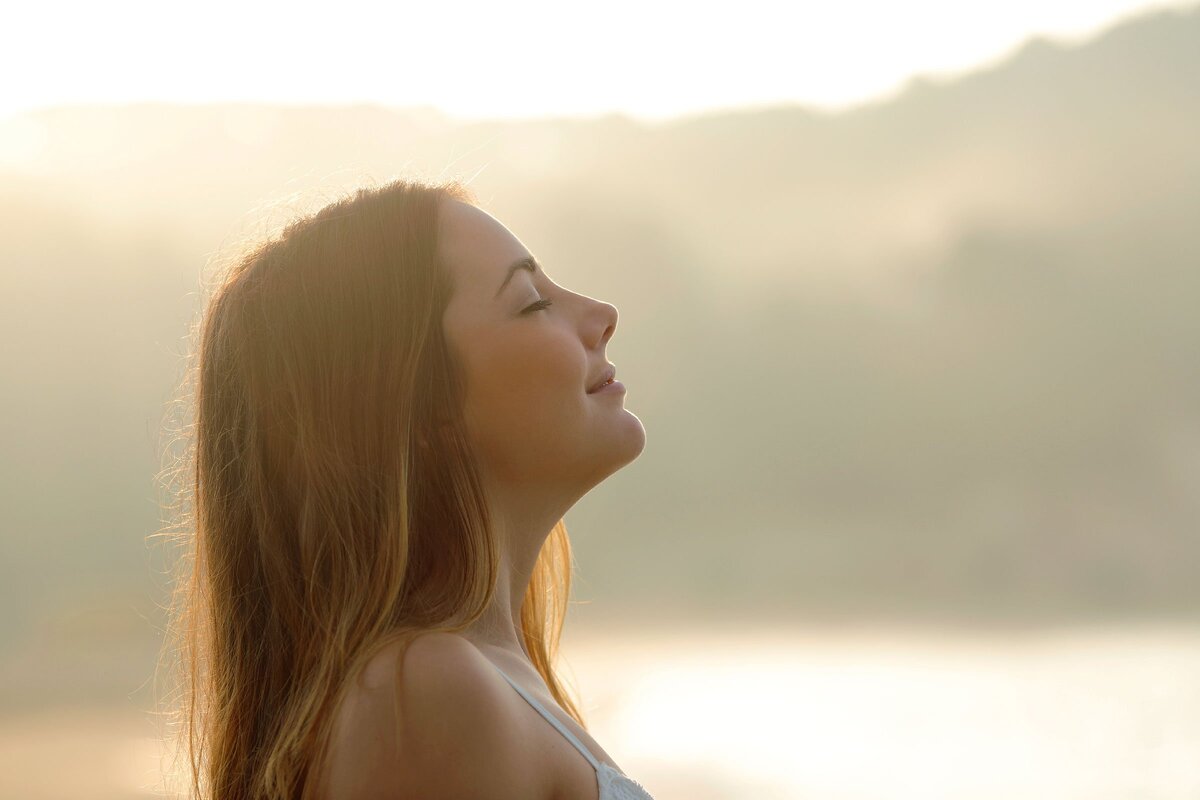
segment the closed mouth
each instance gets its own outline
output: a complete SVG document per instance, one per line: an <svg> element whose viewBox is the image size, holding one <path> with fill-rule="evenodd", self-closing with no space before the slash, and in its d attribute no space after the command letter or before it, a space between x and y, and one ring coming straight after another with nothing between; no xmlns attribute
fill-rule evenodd
<svg viewBox="0 0 1200 800"><path fill-rule="evenodd" d="M592 393L615 381L615 367L610 365L606 370L600 380L589 389L587 393Z"/></svg>

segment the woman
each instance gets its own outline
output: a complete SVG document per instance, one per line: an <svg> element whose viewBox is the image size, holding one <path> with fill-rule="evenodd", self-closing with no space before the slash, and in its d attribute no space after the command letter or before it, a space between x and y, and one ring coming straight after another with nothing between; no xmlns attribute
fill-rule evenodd
<svg viewBox="0 0 1200 800"><path fill-rule="evenodd" d="M181 696L191 795L219 800L250 798L514 798L649 798L596 743L553 670L570 587L571 551L562 516L588 490L638 456L646 445L642 423L629 411L604 350L617 325L617 309L557 285L513 234L479 207L464 185L399 180L334 202L243 255L219 282L202 318L192 371L195 418L194 462L185 465L192 509L173 623L182 664Z"/></svg>

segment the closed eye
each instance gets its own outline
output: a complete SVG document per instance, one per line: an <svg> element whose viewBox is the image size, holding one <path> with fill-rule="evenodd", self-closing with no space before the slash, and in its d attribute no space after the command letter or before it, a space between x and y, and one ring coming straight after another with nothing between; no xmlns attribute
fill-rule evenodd
<svg viewBox="0 0 1200 800"><path fill-rule="evenodd" d="M522 310L521 314L526 314L534 311L543 309L551 305L553 301L549 299L541 299Z"/></svg>

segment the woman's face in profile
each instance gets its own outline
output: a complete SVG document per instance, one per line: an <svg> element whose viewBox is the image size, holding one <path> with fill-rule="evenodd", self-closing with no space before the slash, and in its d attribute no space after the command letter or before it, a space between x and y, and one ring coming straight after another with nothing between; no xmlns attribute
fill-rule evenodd
<svg viewBox="0 0 1200 800"><path fill-rule="evenodd" d="M625 393L616 390L589 394L587 390L602 378L610 362L604 350L619 320L615 306L559 287L532 259L531 254L511 232L482 209L448 198L440 209L438 250L441 261L451 273L456 287L442 319L445 336L466 377L464 420L486 475L503 486L521 490L560 489L580 495L638 456L645 446L645 431L639 419L625 409ZM510 271L510 265L529 258L528 267Z"/></svg>

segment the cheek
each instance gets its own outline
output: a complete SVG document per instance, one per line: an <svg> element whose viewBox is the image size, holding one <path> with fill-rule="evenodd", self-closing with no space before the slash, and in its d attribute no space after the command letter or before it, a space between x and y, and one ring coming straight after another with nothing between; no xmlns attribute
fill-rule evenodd
<svg viewBox="0 0 1200 800"><path fill-rule="evenodd" d="M494 341L480 353L472 374L475 382L468 389L469 406L474 425L487 444L504 448L518 442L526 442L535 436L547 436L578 419L583 401L585 377L581 361L582 355L567 342L548 338L519 337L506 341Z"/></svg>

